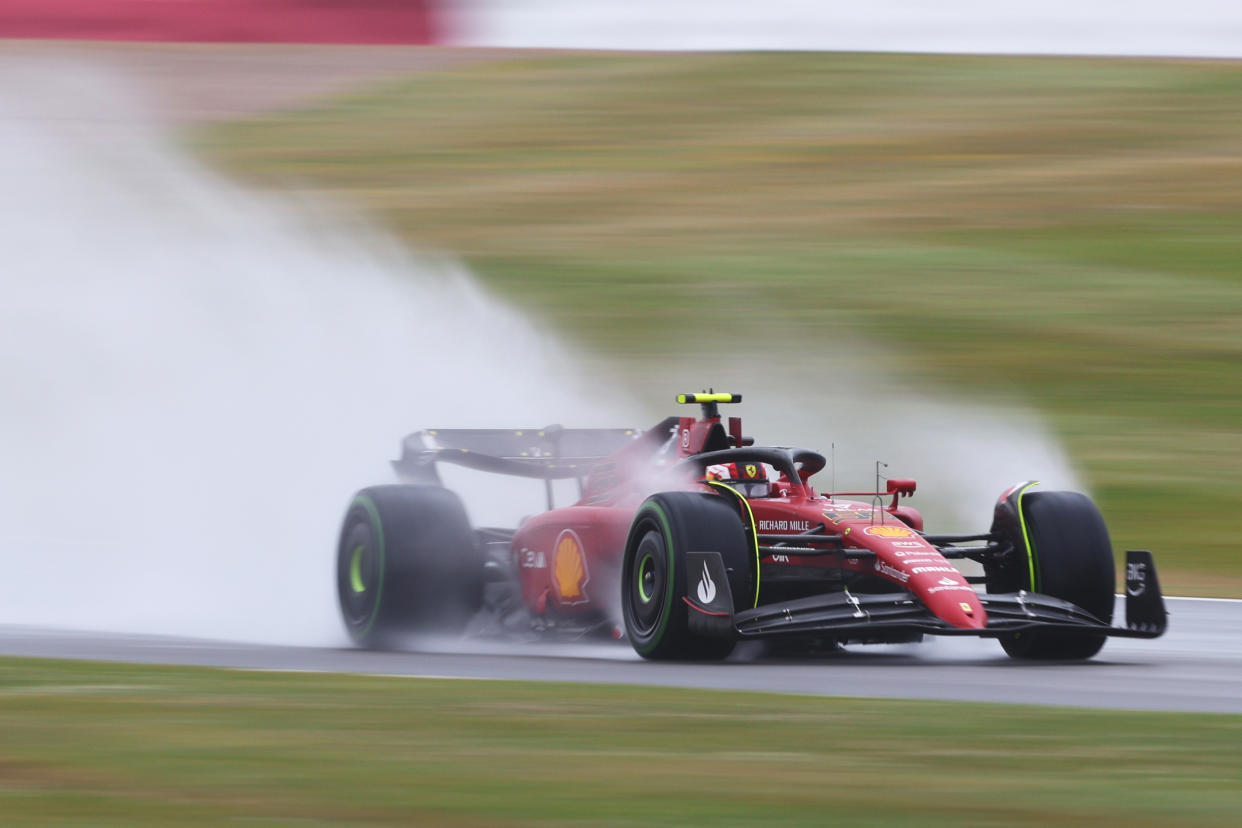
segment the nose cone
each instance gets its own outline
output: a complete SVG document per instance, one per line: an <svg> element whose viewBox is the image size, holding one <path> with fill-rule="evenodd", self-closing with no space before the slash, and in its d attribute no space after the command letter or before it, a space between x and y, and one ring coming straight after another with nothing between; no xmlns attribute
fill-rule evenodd
<svg viewBox="0 0 1242 828"><path fill-rule="evenodd" d="M985 627L987 622L986 612L983 608L977 596L972 594L965 600L961 601L944 616L947 621L957 627L967 629L981 629Z"/></svg>
<svg viewBox="0 0 1242 828"><path fill-rule="evenodd" d="M939 579L926 587L925 600L932 612L949 624L960 629L982 629L987 624L987 615L975 591L960 575L955 577L950 575Z"/></svg>
<svg viewBox="0 0 1242 828"><path fill-rule="evenodd" d="M873 552L875 556L873 567L876 575L912 592L941 620L959 629L983 629L987 623L987 615L974 589L948 559L910 527L898 523L876 524L867 519L848 520L841 518L848 508L834 503L833 508L825 511L824 516L839 526L850 541Z"/></svg>

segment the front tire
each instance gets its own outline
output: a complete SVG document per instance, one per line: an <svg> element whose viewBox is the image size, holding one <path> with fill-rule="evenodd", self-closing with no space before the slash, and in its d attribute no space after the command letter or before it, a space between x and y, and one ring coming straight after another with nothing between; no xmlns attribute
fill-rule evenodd
<svg viewBox="0 0 1242 828"><path fill-rule="evenodd" d="M483 554L458 495L442 487L425 485L391 485L365 488L352 499L341 530L336 567L339 604L344 624L354 643L367 648L384 648L396 645L404 635L424 633L460 634L481 603L483 579Z"/></svg>
<svg viewBox="0 0 1242 828"><path fill-rule="evenodd" d="M992 530L1010 540L1016 553L1006 564L987 567L987 590L994 593L1028 590L1066 600L1089 612L1106 625L1112 622L1115 578L1113 551L1107 528L1095 504L1084 494L1052 491L1015 495L1008 510L1019 520L1003 519L1003 502ZM999 641L1011 657L1023 659L1088 659L1100 651L1106 639L1105 635L1077 633L1071 630L1039 629L1002 636Z"/></svg>
<svg viewBox="0 0 1242 828"><path fill-rule="evenodd" d="M686 554L692 550L712 550L720 553L728 575L728 587L735 607L752 583L753 555L735 506L718 495L668 491L648 498L637 511L629 533L622 568L622 610L626 631L633 648L645 658L655 660L722 660L732 652L736 639L731 635L706 635L691 629L688 613L695 612L686 604L687 591Z"/></svg>

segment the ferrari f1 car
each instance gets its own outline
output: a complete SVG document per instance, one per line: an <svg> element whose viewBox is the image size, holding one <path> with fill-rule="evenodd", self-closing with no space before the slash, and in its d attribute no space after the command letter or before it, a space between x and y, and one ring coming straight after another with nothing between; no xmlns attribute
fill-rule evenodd
<svg viewBox="0 0 1242 828"><path fill-rule="evenodd" d="M902 502L917 489L912 479L877 479L876 491L818 493L810 479L827 465L824 456L808 449L754 445L736 416L723 421L717 406L741 401L740 394L680 394L677 402L701 405L701 417L669 417L649 429L425 430L408 435L394 467L402 484L365 488L350 503L341 532L336 567L340 608L349 634L362 647L385 647L422 632L557 636L622 635L647 659L724 659L744 639L771 639L819 646L916 641L928 634L994 637L1013 658L1085 660L1098 652L1108 636L1156 638L1166 629L1166 614L1151 552L1126 552L1126 625L1113 627L1115 562L1108 532L1097 507L1083 494L1041 490L1028 481L1000 494L988 532L950 535L927 532L920 512ZM549 508L514 528L472 528L460 496L442 485L438 468L443 462L544 482ZM552 481L577 480L578 501L555 509ZM982 575L964 575L954 562L980 563Z"/></svg>

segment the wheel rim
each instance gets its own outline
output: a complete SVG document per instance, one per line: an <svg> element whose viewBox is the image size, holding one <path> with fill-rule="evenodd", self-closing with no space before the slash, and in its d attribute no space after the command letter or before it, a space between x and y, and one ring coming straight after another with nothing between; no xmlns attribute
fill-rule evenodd
<svg viewBox="0 0 1242 828"><path fill-rule="evenodd" d="M640 600L644 603L650 602L654 594L654 581L655 577L653 560L650 554L645 554L639 563L638 580L638 587Z"/></svg>
<svg viewBox="0 0 1242 828"><path fill-rule="evenodd" d="M375 613L378 599L378 590L374 588L378 582L379 571L378 551L375 547L375 539L369 522L360 521L352 524L344 537L340 552L339 589L340 601L344 619L351 629L358 630L369 625Z"/></svg>
<svg viewBox="0 0 1242 828"><path fill-rule="evenodd" d="M363 555L365 548L363 545L357 545L353 550L351 558L350 569L350 579L351 587L354 593L363 593L366 589L366 585L363 579L362 570Z"/></svg>
<svg viewBox="0 0 1242 828"><path fill-rule="evenodd" d="M635 555L636 562L628 591L629 603L634 627L633 632L641 636L650 636L657 627L665 608L667 593L667 555L663 536L657 529L651 528L641 537Z"/></svg>

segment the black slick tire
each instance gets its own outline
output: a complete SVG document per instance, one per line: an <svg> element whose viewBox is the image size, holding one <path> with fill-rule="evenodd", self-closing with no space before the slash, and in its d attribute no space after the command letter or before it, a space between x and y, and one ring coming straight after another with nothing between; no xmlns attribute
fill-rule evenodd
<svg viewBox="0 0 1242 828"><path fill-rule="evenodd" d="M482 601L483 555L459 497L447 489L429 485L391 485L366 488L357 493L347 509L339 540L336 567L338 598L343 622L353 642L368 649L398 646L405 635L424 633L460 634Z"/></svg>
<svg viewBox="0 0 1242 828"><path fill-rule="evenodd" d="M686 603L687 589L686 556L689 551L710 550L720 553L728 575L730 593L736 608L753 586L754 555L735 505L719 495L684 492L667 492L651 496L638 508L627 539L621 574L622 612L627 635L636 652L650 660L722 660L732 652L735 642L734 636L707 636L691 630L687 613L696 612Z"/></svg>
<svg viewBox="0 0 1242 828"><path fill-rule="evenodd" d="M995 567L987 571L987 591L997 593L1027 590L1052 596L1070 602L1087 611L1106 624L1112 623L1115 577L1113 552L1107 528L1096 506L1088 497L1080 493L1048 491L1027 493L1019 501L1022 521L1006 529L1017 553L1005 568ZM1079 660L1093 657L1103 646L1107 636L1052 629L1038 629L1010 634L999 639L1004 649L1013 658Z"/></svg>

